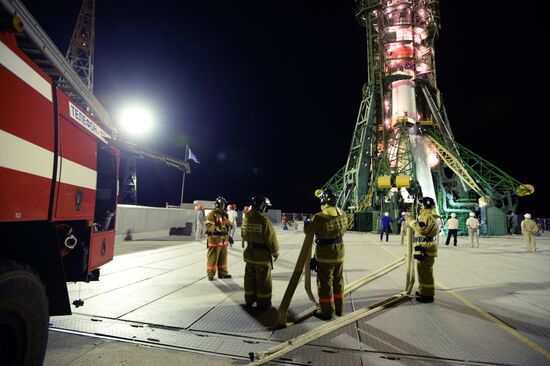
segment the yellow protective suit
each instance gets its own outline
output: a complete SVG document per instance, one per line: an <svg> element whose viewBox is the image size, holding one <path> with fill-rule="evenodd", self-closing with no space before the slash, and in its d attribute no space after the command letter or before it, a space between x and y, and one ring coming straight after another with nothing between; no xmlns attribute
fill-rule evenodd
<svg viewBox="0 0 550 366"><path fill-rule="evenodd" d="M345 213L334 206L322 205L322 212L316 214L304 229L305 235L304 244L311 244L315 237L316 244L315 257L318 263L317 268L317 279L319 302L319 307L318 311L320 315L329 318L333 316L335 312L340 316L343 312L343 296L344 284L343 277L344 249L343 236L347 229L347 217Z"/></svg>
<svg viewBox="0 0 550 366"><path fill-rule="evenodd" d="M269 219L252 207L245 215L241 229L242 238L248 243L243 255L246 264L244 281L245 301L249 307L256 301L258 308L268 308L271 306L272 290L272 280L271 275L272 257L277 259L279 255L279 247L275 231Z"/></svg>
<svg viewBox="0 0 550 366"><path fill-rule="evenodd" d="M231 226L227 213L223 210L219 208L215 208L208 215L206 219L207 247L207 275L211 280L217 272L219 278L224 278L228 276L227 255L227 247L229 243L229 237L228 233Z"/></svg>
<svg viewBox="0 0 550 366"><path fill-rule="evenodd" d="M423 254L423 259L417 261L417 269L419 285L419 295L425 297L433 297L435 292L433 272L433 267L437 253L436 236L439 232L439 228L431 209L421 209L419 214L416 220L411 221L410 226L414 231L413 245L415 245L415 252L420 250ZM420 248L416 250L416 246Z"/></svg>

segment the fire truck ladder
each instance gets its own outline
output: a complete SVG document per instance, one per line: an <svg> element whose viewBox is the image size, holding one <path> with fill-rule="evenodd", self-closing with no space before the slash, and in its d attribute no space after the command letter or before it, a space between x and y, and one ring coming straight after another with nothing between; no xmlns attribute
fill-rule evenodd
<svg viewBox="0 0 550 366"><path fill-rule="evenodd" d="M113 146L136 157L163 163L170 167L174 167L189 174L189 166L188 162L145 149L131 143L117 139L116 128L110 116L93 94L91 85L87 85L80 76L73 68L70 62L61 53L57 47L20 0L0 0L0 2L11 15L19 17L25 30L21 33L17 33L17 38L23 51L34 61L54 80L59 77L63 79L63 88L75 101L88 111L105 127L109 129L114 138L107 142ZM87 1L88 7L92 6L94 2ZM88 13L94 9L85 11Z"/></svg>
<svg viewBox="0 0 550 366"><path fill-rule="evenodd" d="M18 41L22 43L24 50L29 57L34 60L54 79L60 76L65 80L72 96L78 96L75 101L79 103L84 109L88 111L106 127L110 130L111 133L115 133L116 129L111 117L84 83L80 77L39 24L22 3L20 0L0 0L5 9L12 15L20 18L24 27L24 33L17 33Z"/></svg>

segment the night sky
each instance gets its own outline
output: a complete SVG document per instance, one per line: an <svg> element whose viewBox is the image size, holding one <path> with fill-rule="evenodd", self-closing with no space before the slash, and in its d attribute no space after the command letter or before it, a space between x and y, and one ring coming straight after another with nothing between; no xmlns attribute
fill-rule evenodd
<svg viewBox="0 0 550 366"><path fill-rule="evenodd" d="M191 163L192 174L186 176L184 201L212 200L221 194L241 209L255 194L266 195L276 208L291 212L318 212L317 199L312 195L345 164L361 98L361 89L367 78L365 29L355 21L355 3L351 0L326 2L308 1L180 1L162 1L146 2L97 0L96 19L94 93L109 113L115 117L123 104L136 100L154 110L157 118L156 131L139 142L147 147L183 159L185 143L189 145L201 164ZM548 89L549 83L545 41L548 6L537 3L526 8L492 5L485 1L442 0L441 5L441 31L435 47L437 79L456 140L523 183L534 184L535 195L520 200L519 213L530 212L536 217L549 217L547 206L549 195L544 174L548 174ZM181 191L181 172L152 163L138 162L138 204L154 206L179 203ZM40 1L23 1L62 52L66 52L80 8L79 1L58 0Z"/></svg>

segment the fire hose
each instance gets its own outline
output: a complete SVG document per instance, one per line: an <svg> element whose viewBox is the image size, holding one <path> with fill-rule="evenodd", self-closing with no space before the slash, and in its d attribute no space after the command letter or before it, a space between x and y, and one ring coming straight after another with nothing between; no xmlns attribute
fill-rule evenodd
<svg viewBox="0 0 550 366"><path fill-rule="evenodd" d="M408 227L407 232L408 243L407 244L407 256L384 267L379 270L352 283L345 287L344 293L350 292L370 281L396 268L406 262L407 266L405 286L405 290L388 298L368 307L357 310L344 316L282 343L261 352L250 352L249 357L252 362L246 365L251 366L261 365L279 357L329 333L341 328L374 313L392 306L408 299L414 285L415 279L415 269L413 265L413 252L412 229ZM279 309L279 315L276 327L283 327L287 325L287 313L289 305L304 268L308 270L306 273L306 292L311 273L308 278L309 266L309 260L311 253L311 243L305 243L302 248L292 275ZM309 308L306 312L302 313L299 317L310 311ZM311 283L308 288L311 289Z"/></svg>

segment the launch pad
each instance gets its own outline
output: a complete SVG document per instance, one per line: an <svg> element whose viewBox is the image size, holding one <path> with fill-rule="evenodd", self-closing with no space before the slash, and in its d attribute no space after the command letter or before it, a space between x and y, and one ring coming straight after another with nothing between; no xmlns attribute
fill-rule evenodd
<svg viewBox="0 0 550 366"><path fill-rule="evenodd" d="M269 364L326 365L387 365L391 360L409 364L545 365L550 359L550 294L545 279L549 278L550 270L546 264L550 249L550 240L537 237L539 252L532 254L527 252L520 236L481 237L480 248L468 248L466 238L461 236L457 247L440 245L435 267L436 295L434 304L421 304L412 299L362 319L295 350ZM250 351L259 353L327 323L312 317L284 329L272 330L278 316L276 311L293 270L304 236L302 232L277 230L282 252L273 271L273 309L262 313L244 308L243 280L244 266L239 240L229 251L229 269L233 279L208 281L205 274L206 254L204 242L173 242L167 247L165 241L117 242L118 247L142 246L148 249L118 256L102 269L102 281L70 286L71 300L83 298L84 307L73 308L73 316L51 318L51 330L76 332L91 337L102 337L140 344L219 356L229 364L247 364ZM402 257L405 251L397 236L391 236L388 243L379 241L378 234L348 232L345 238L346 246L345 279L348 284ZM402 266L345 296L345 313L372 305L404 289L406 267ZM290 307L290 317L298 315L312 305L300 284Z"/></svg>

